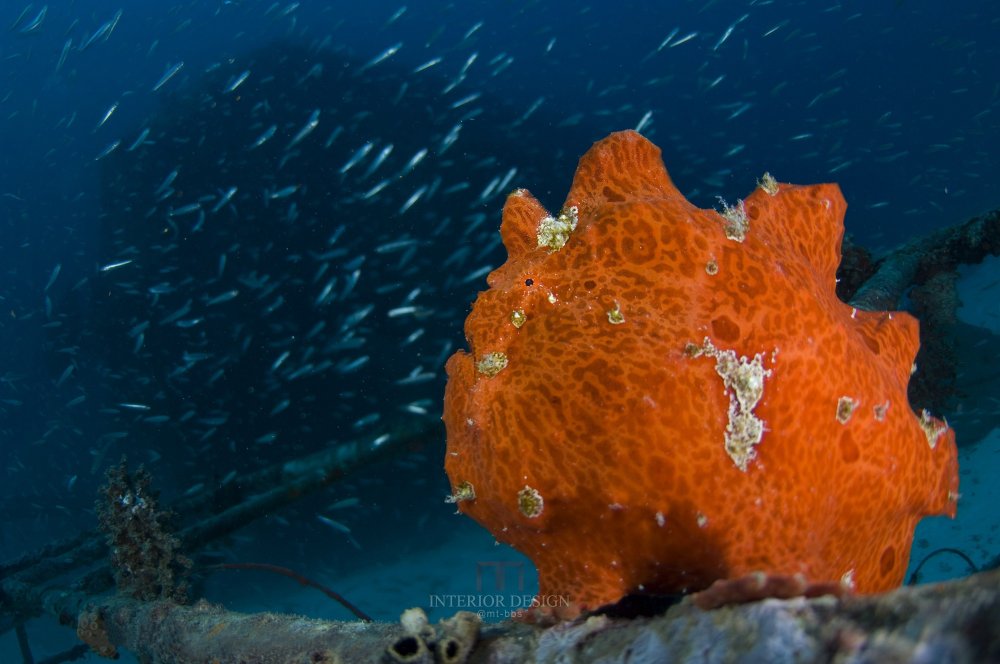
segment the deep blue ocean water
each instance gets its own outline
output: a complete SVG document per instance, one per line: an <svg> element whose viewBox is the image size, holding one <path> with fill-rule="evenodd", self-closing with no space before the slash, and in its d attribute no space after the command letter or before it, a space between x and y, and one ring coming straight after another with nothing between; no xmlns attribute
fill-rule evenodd
<svg viewBox="0 0 1000 664"><path fill-rule="evenodd" d="M483 561L523 561L447 505L440 418L444 359L463 346L462 322L488 271L505 259L497 231L504 194L514 187L528 187L549 209L559 209L580 154L611 131L635 127L660 147L674 183L696 204L708 208L747 195L765 170L784 182L839 182L849 205L845 227L854 240L877 253L1000 204L1000 7L990 0L853 2L409 2L241 2L117 3L95 0L85 3L2 3L0 20L0 562L96 525L93 504L105 470L124 456L150 470L165 502L221 488L238 474L357 439L377 440L414 426L438 433L212 545L214 559L283 564L332 585L379 619L395 619L403 608L471 589ZM956 428L963 462L961 510L957 522L931 520L918 531L913 560L945 545L960 548L980 567L1000 555L995 505L1000 448L995 334L1000 333L997 265L987 263L961 272L963 338L983 350L963 354L947 416ZM344 611L282 579L230 571L209 577L198 591L235 609L296 611L319 617L350 618ZM38 655L72 644L72 633L44 618L30 623ZM966 574L962 561L942 556L924 570L924 579ZM14 652L13 635L0 636L0 653Z"/></svg>

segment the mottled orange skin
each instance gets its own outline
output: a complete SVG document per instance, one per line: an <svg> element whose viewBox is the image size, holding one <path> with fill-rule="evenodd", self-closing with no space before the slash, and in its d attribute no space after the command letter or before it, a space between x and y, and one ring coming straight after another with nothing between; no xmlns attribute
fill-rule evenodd
<svg viewBox="0 0 1000 664"><path fill-rule="evenodd" d="M565 618L615 601L630 593L691 591L750 574L802 575L812 584L853 582L856 592L871 593L898 587L904 577L915 524L926 514L955 514L958 484L955 439L950 428L932 445L907 401L906 388L918 346L918 323L908 314L856 311L836 298L834 289L846 205L837 185L781 186L773 196L758 188L744 201L750 225L743 243L726 238L720 213L695 207L674 187L663 167L659 149L635 132L619 132L595 144L580 162L566 205L579 208L579 223L561 250L537 247L536 228L547 213L527 191L515 191L506 201L500 230L509 260L487 278L491 289L480 294L464 326L472 353L458 352L448 361L444 416L447 432L446 470L455 490L468 481L476 498L458 501L458 508L534 561L540 575L540 596L567 598L571 605L551 611ZM765 432L744 472L723 448L731 401L711 356L692 357L688 344L702 345L706 337L718 348L751 358L760 353L769 375L755 413L765 424ZM518 493L528 485L545 499L541 515L530 519L519 510ZM493 377L477 372L476 362L490 352L505 352L509 364ZM845 424L837 420L838 402L846 395L859 404ZM527 321L518 329L509 320L513 310L524 310ZM607 312L618 306L625 322L611 325ZM880 422L875 406L889 404Z"/></svg>

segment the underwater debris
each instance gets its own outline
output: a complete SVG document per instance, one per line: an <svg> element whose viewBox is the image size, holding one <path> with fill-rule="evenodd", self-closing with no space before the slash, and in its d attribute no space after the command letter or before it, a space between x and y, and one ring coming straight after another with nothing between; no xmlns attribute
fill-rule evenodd
<svg viewBox="0 0 1000 664"><path fill-rule="evenodd" d="M368 623L373 622L373 618L353 604L342 595L331 588L298 573L288 568L276 565L257 563L224 563L199 569L211 570L253 570L274 573L294 580L303 586L315 588L344 607L362 621Z"/></svg>

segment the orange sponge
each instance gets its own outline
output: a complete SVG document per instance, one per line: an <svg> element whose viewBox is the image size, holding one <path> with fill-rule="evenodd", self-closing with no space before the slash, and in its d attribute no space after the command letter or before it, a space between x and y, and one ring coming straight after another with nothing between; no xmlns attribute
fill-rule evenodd
<svg viewBox="0 0 1000 664"><path fill-rule="evenodd" d="M464 326L471 349L449 359L444 414L448 437L446 467L458 508L534 561L540 576L540 606L567 617L617 600L629 593L689 591L756 572L802 576L814 583L837 582L866 594L893 588L903 580L915 524L926 514L955 514L958 483L954 432L926 413L914 415L905 392L918 346L917 322L908 314L858 311L838 300L834 289L846 205L837 185L792 186L765 176L753 194L720 212L696 208L675 188L662 165L659 149L635 132L620 132L600 141L582 158L563 211L552 217L526 190L516 190L506 200L500 234L510 257L488 277L490 289L480 294Z"/></svg>

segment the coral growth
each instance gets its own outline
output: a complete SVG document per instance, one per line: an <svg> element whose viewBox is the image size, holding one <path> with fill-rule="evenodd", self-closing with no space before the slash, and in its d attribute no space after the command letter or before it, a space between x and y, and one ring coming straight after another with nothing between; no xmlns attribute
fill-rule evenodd
<svg viewBox="0 0 1000 664"><path fill-rule="evenodd" d="M665 172L658 149L635 132L619 132L598 143L582 158L562 213L553 217L525 190L516 190L505 201L501 233L509 260L487 278L491 289L480 294L465 324L470 349L449 359L444 417L448 438L446 465L457 507L536 562L541 594L569 600L568 616L615 601L630 593L703 590L719 579L791 577L804 588L837 583L866 594L899 586L907 564L914 526L925 514L955 514L958 482L954 433L943 423L910 410L905 392L918 346L917 322L905 313L858 311L838 300L834 291L846 204L836 185L794 186L763 177L759 189L722 213L696 208L681 195Z"/></svg>
<svg viewBox="0 0 1000 664"><path fill-rule="evenodd" d="M141 600L170 599L183 602L187 596L184 578L191 566L191 561L179 553L179 540L172 535L166 524L171 514L158 509L157 494L150 490L151 476L142 466L131 476L124 459L119 465L109 469L106 476L107 484L101 488L101 497L96 504L100 529L106 533L111 552L111 563L119 592Z"/></svg>

